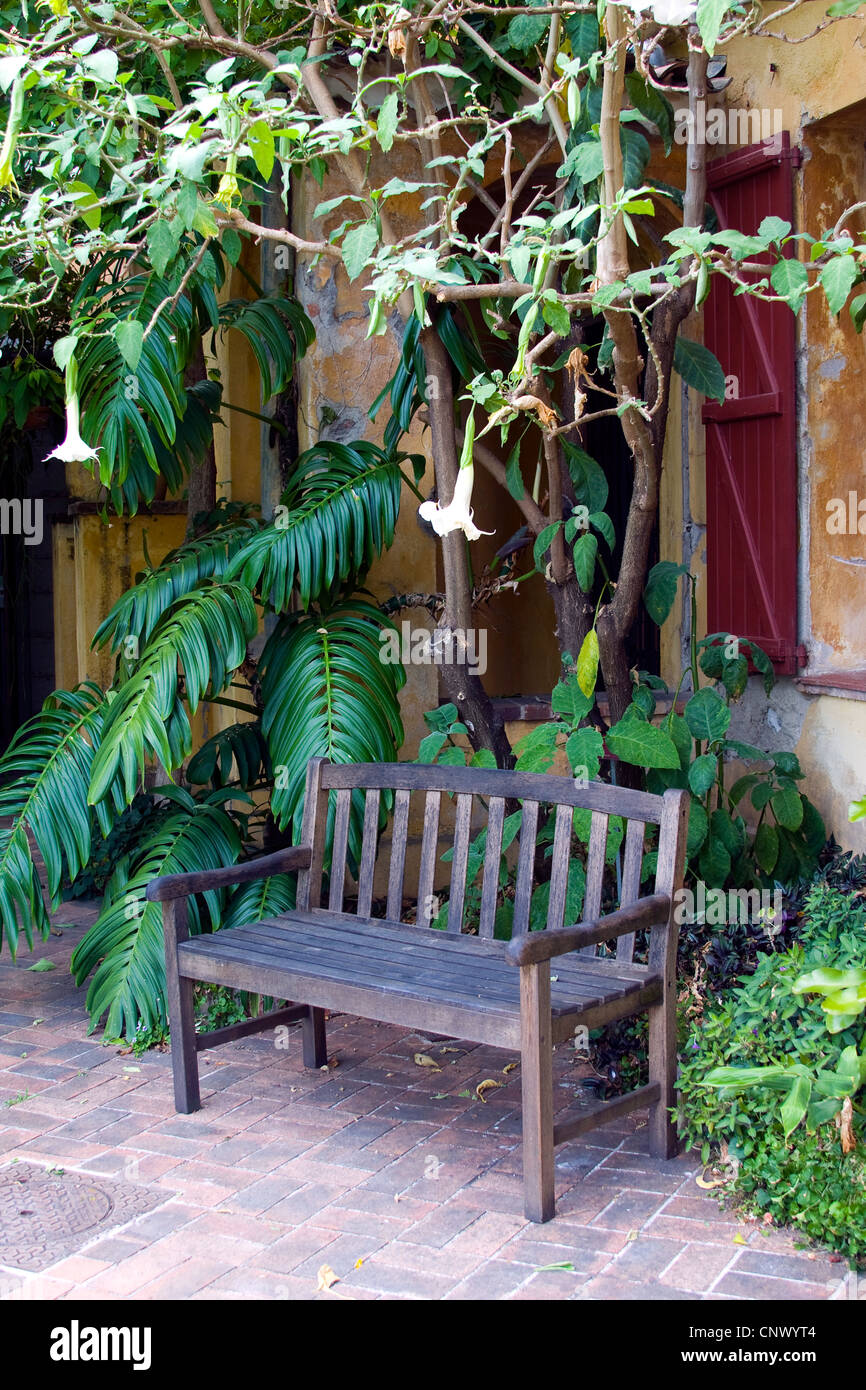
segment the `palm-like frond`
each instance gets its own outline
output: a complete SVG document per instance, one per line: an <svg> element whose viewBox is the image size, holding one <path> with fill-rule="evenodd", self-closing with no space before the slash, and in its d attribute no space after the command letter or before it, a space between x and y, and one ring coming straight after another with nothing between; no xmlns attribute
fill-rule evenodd
<svg viewBox="0 0 866 1390"><path fill-rule="evenodd" d="M174 602L194 589L204 580L222 577L229 561L259 529L260 523L251 519L241 519L188 540L167 555L157 567L137 576L135 586L121 595L98 628L91 644L93 648L109 646L112 651L119 651L128 637L135 637L140 650L148 642L157 624Z"/></svg>
<svg viewBox="0 0 866 1390"><path fill-rule="evenodd" d="M102 738L108 710L103 691L89 682L71 691L55 691L44 703L42 710L20 728L0 761L0 818L11 818L11 826L0 830L0 945L4 931L14 957L21 930L32 949L32 926L46 937L50 926L28 838L28 831L45 863L50 899L56 907L64 870L72 881L89 861L91 850L91 825L86 796L94 758ZM118 795L97 804L96 814L104 835L123 806Z"/></svg>
<svg viewBox="0 0 866 1390"><path fill-rule="evenodd" d="M147 425L159 472L155 472L142 451L134 446L130 452L127 474L122 478L114 472L108 486L112 505L118 514L135 515L143 502L146 506L153 501L159 479L164 479L169 494L178 493L195 464L204 458L212 443L214 426L219 418L222 390L220 383L207 379L182 388L185 406L182 416L177 419L175 437L171 446L165 444L152 424Z"/></svg>
<svg viewBox="0 0 866 1390"><path fill-rule="evenodd" d="M259 370L265 400L286 389L293 375L297 361L304 356L315 337L315 331L310 320L298 302L279 294L271 294L254 300L236 299L219 305L219 324L221 333L230 330L238 331L245 337L255 357Z"/></svg>
<svg viewBox="0 0 866 1390"><path fill-rule="evenodd" d="M132 800L139 786L142 765L149 756L156 756L168 772L177 767L191 751L191 731L185 708L179 697L179 670L184 676L184 700L193 713L205 692L217 692L225 687L232 672L245 660L247 644L257 629L257 613L251 596L241 583L206 583L177 600L157 623L133 673L115 695L103 733L102 744L92 766L88 800L95 804L104 798L110 789L119 784L126 805Z"/></svg>
<svg viewBox="0 0 866 1390"><path fill-rule="evenodd" d="M397 694L405 681L403 666L382 661L381 632L390 627L379 609L361 599L341 603L325 613L289 614L281 620L262 652L260 667L264 712L261 724L268 744L275 781L270 810L282 829L290 824L299 833L307 763L312 756L323 755L337 763L393 761L404 737Z"/></svg>
<svg viewBox="0 0 866 1390"><path fill-rule="evenodd" d="M257 784L261 777L270 778L270 763L267 747L262 735L260 719L240 722L218 731L204 743L187 765L186 774L189 783L203 785L210 782L214 789L226 786L235 768L240 788L247 790Z"/></svg>
<svg viewBox="0 0 866 1390"><path fill-rule="evenodd" d="M190 302L182 295L170 313L166 309L153 321L157 308L172 296L172 287L157 277L140 275L99 285L88 284L87 307L98 314L96 322L102 332L91 332L82 338L77 354L83 407L82 435L100 449L99 478L106 486L122 484L128 475L133 448L138 449L154 473L159 467L151 430L168 449L176 442L177 421L185 415L187 402L182 379L194 320ZM132 373L109 329L112 319L134 319L150 327L136 371Z"/></svg>
<svg viewBox="0 0 866 1390"><path fill-rule="evenodd" d="M92 1031L107 1011L106 1033L132 1039L140 1022L149 1029L166 1022L164 952L161 905L145 901L147 883L159 875L213 869L234 863L241 851L241 841L231 817L217 806L192 802L191 797L187 808L167 817L131 856L129 877L117 883L115 896L108 896L100 916L73 952L71 968L79 986L95 970L86 996ZM210 925L216 927L222 912L221 893L211 892L202 895ZM198 933L204 924L197 899L190 899L190 930Z"/></svg>
<svg viewBox="0 0 866 1390"><path fill-rule="evenodd" d="M224 930L262 920L294 908L296 897L295 875L281 874L238 886L227 897L219 924L219 929Z"/></svg>
<svg viewBox="0 0 866 1390"><path fill-rule="evenodd" d="M227 579L240 579L248 588L257 589L279 613L287 610L294 592L303 606L334 594L340 584L356 580L392 541L400 504L402 456L388 455L371 442L359 441L350 446L324 440L302 454L282 499L289 512L253 537L233 559L226 572Z"/></svg>

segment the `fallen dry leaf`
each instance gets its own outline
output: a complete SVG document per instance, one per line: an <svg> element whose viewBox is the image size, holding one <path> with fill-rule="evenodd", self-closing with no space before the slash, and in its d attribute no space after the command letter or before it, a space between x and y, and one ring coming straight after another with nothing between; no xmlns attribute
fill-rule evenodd
<svg viewBox="0 0 866 1390"><path fill-rule="evenodd" d="M503 1069L503 1074L508 1074L514 1070L518 1066L518 1062L511 1062L506 1065Z"/></svg>
<svg viewBox="0 0 866 1390"><path fill-rule="evenodd" d="M357 1269L361 1268L364 1262L363 1258L359 1258L355 1263L354 1268Z"/></svg>
<svg viewBox="0 0 866 1390"><path fill-rule="evenodd" d="M476 1097L484 1103L487 1103L485 1097L485 1092L491 1089L497 1089L502 1087L502 1084L492 1078L488 1078L479 1083L475 1090Z"/></svg>
<svg viewBox="0 0 866 1390"><path fill-rule="evenodd" d="M852 1099L848 1095L843 1103L839 1119L840 1134L843 1153L848 1154L856 1148L856 1139L853 1128L853 1116Z"/></svg>
<svg viewBox="0 0 866 1390"><path fill-rule="evenodd" d="M319 1268L317 1279L317 1291L327 1291L334 1284L340 1281L330 1266L326 1264Z"/></svg>
<svg viewBox="0 0 866 1390"><path fill-rule="evenodd" d="M438 1071L442 1069L437 1062L429 1055L418 1052L414 1054L414 1061L416 1065L423 1067L432 1068Z"/></svg>
<svg viewBox="0 0 866 1390"><path fill-rule="evenodd" d="M726 1185L728 1179L724 1177L708 1180L705 1179L702 1174L698 1174L695 1179L696 1185L705 1190L709 1190Z"/></svg>
<svg viewBox="0 0 866 1390"><path fill-rule="evenodd" d="M746 1245L747 1243L746 1239L739 1233L736 1233L733 1237L733 1243L740 1245Z"/></svg>

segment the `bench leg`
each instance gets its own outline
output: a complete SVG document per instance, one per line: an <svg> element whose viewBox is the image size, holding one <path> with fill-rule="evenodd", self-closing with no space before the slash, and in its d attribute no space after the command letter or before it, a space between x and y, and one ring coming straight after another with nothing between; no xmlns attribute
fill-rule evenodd
<svg viewBox="0 0 866 1390"><path fill-rule="evenodd" d="M676 1124L669 1111L675 1104L675 1088L677 1057L675 996L671 993L669 1000L649 1010L649 1081L660 1086L660 1100L651 1107L649 1115L649 1148L651 1156L668 1160L676 1155L678 1146Z"/></svg>
<svg viewBox="0 0 866 1390"><path fill-rule="evenodd" d="M302 1023L302 1053L304 1066L309 1069L318 1069L328 1064L324 1009L310 1006Z"/></svg>
<svg viewBox="0 0 866 1390"><path fill-rule="evenodd" d="M520 970L521 1008L521 1056L524 1202L526 1219L541 1224L554 1216L554 1168L550 975L549 961L539 965L523 966Z"/></svg>
<svg viewBox="0 0 866 1390"><path fill-rule="evenodd" d="M175 1108L180 1113L188 1114L201 1108L193 1002L194 980L178 975L177 942L187 938L186 899L178 899L163 904L166 966L166 990L170 1029Z"/></svg>

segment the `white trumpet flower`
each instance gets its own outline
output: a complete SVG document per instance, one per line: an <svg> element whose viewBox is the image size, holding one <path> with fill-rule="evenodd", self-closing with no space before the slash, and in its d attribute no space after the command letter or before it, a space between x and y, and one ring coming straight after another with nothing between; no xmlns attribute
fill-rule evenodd
<svg viewBox="0 0 866 1390"><path fill-rule="evenodd" d="M482 535L495 534L480 530L474 525L471 500L474 478L474 466L470 463L459 468L452 501L445 507L431 500L423 502L418 510L418 515L431 524L436 534L443 537L460 529L470 541L478 540Z"/></svg>
<svg viewBox="0 0 866 1390"><path fill-rule="evenodd" d="M77 364L72 358L66 367L65 382L66 408L66 436L62 443L47 455L45 459L56 458L64 463L75 462L85 462L98 459L98 451L90 447L82 438L80 432L80 405L77 387Z"/></svg>

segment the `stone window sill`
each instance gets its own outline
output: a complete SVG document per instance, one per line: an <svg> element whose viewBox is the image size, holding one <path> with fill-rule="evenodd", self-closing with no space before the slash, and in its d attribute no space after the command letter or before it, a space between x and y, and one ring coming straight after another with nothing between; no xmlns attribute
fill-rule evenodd
<svg viewBox="0 0 866 1390"><path fill-rule="evenodd" d="M805 694L828 695L843 699L866 700L866 669L851 671L830 671L805 674L795 679L794 685Z"/></svg>

